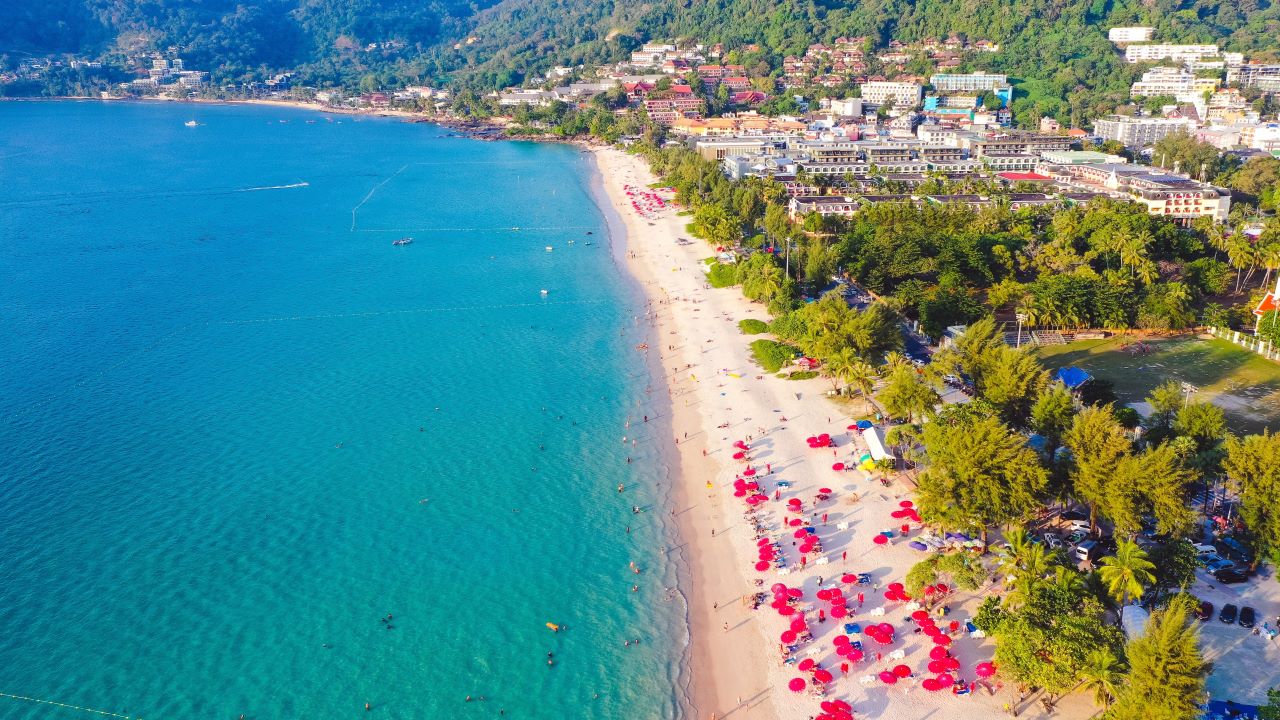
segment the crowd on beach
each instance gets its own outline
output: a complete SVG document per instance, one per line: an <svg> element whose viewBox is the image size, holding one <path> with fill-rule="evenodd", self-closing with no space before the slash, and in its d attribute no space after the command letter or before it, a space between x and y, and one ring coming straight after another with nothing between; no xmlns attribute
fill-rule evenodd
<svg viewBox="0 0 1280 720"><path fill-rule="evenodd" d="M868 692L883 687L889 703L918 688L925 692L912 705L932 696L934 708L944 695L954 702L995 694L1002 688L989 644L964 614L964 599L945 583L927 585L909 594L904 578L916 553L938 550L907 494L867 463L869 449L862 433L878 431L869 421L849 422L847 431L832 430L833 418L807 438L808 448L784 447L787 415L775 414L771 428L727 408L716 412L697 398L726 399L731 391L767 393L763 385L780 380L702 363L672 366L672 400L689 406L691 397L702 408L704 428L753 428L721 446L708 437L702 454L724 459L719 482L706 481L707 490L728 512L739 514L754 546L754 557L738 557L746 587L742 597L767 637L773 638L776 664L770 676L780 692L773 697L780 716L832 720L852 720L856 713L880 712L868 707ZM676 313L699 313L712 290L701 282L678 293L663 289L651 302L645 319L655 331ZM626 200L639 217L653 222L670 204L632 184L625 184ZM681 337L680 341L705 358L713 346L711 337ZM729 324L740 319L721 309L712 319ZM682 269L678 255L668 255L660 266ZM679 354L676 345L667 345L664 360ZM827 407L821 399L811 401L818 410ZM951 548L963 551L969 547L957 541ZM801 409L811 423L810 405ZM677 433L676 445L689 438Z"/></svg>
<svg viewBox="0 0 1280 720"><path fill-rule="evenodd" d="M670 197L674 192L674 188L660 188L653 190L648 190L644 188L628 184L624 186L625 193L630 200L632 208L637 214L646 219L652 219L672 205ZM664 199L663 194L669 196Z"/></svg>

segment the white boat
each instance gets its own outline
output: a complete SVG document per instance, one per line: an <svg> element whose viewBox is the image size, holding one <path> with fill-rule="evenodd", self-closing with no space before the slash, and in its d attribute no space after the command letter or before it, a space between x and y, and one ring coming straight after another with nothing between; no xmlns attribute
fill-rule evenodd
<svg viewBox="0 0 1280 720"><path fill-rule="evenodd" d="M186 122L183 124L187 127L196 127L200 124L195 120L190 120Z"/></svg>
<svg viewBox="0 0 1280 720"><path fill-rule="evenodd" d="M413 237L406 237L400 239L394 240L392 243L393 246L402 246L407 245L413 243Z"/></svg>
<svg viewBox="0 0 1280 720"><path fill-rule="evenodd" d="M551 246L546 246L545 249L546 252L553 252L553 247Z"/></svg>
<svg viewBox="0 0 1280 720"><path fill-rule="evenodd" d="M545 289L542 289L540 292L541 295L545 296L549 294L549 291Z"/></svg>

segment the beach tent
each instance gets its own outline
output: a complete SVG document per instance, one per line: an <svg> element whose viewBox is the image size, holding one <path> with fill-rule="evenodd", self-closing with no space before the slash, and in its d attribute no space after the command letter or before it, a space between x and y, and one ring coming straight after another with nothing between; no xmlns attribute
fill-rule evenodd
<svg viewBox="0 0 1280 720"><path fill-rule="evenodd" d="M867 445L870 454L873 460L877 461L893 458L885 450L880 437L878 431L875 427L870 427L863 430L863 437Z"/></svg>
<svg viewBox="0 0 1280 720"><path fill-rule="evenodd" d="M1140 636L1144 633L1149 617L1149 613L1144 609L1137 605L1126 605L1121 612L1121 625L1128 639L1132 640Z"/></svg>
<svg viewBox="0 0 1280 720"><path fill-rule="evenodd" d="M1062 383L1068 390L1076 390L1093 378L1087 371L1074 366L1065 368L1061 368L1055 371L1053 375L1053 379Z"/></svg>

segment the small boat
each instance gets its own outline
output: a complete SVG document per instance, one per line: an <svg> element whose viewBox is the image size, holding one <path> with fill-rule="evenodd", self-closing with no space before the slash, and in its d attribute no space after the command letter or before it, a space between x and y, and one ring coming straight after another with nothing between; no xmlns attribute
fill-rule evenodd
<svg viewBox="0 0 1280 720"><path fill-rule="evenodd" d="M187 127L196 127L200 124L195 120L194 119L186 122L183 124Z"/></svg>
<svg viewBox="0 0 1280 720"><path fill-rule="evenodd" d="M551 246L546 246L545 249L546 252L553 252L553 247Z"/></svg>
<svg viewBox="0 0 1280 720"><path fill-rule="evenodd" d="M405 237L393 241L392 244L394 246L401 246L408 245L413 243L413 238L409 237Z"/></svg>
<svg viewBox="0 0 1280 720"><path fill-rule="evenodd" d="M542 289L539 293L543 296L547 296L550 292L546 289Z"/></svg>
<svg viewBox="0 0 1280 720"><path fill-rule="evenodd" d="M555 623L547 622L546 627L554 632L560 632L561 626Z"/></svg>

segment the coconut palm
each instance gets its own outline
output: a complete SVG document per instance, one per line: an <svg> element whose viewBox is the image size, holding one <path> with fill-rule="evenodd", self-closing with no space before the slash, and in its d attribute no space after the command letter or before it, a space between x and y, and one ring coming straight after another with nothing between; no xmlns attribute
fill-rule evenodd
<svg viewBox="0 0 1280 720"><path fill-rule="evenodd" d="M1154 570L1155 566L1148 558L1147 553L1132 541L1123 540L1118 543L1115 555L1103 558L1100 562L1099 575L1112 597L1123 604L1127 604L1130 597L1137 599L1141 597L1146 587L1155 580Z"/></svg>
<svg viewBox="0 0 1280 720"><path fill-rule="evenodd" d="M1105 708L1109 707L1120 687L1123 679L1123 673L1120 663L1112 652L1106 648L1095 648L1089 654L1084 665L1080 670L1084 688L1093 691L1095 704L1101 705Z"/></svg>

